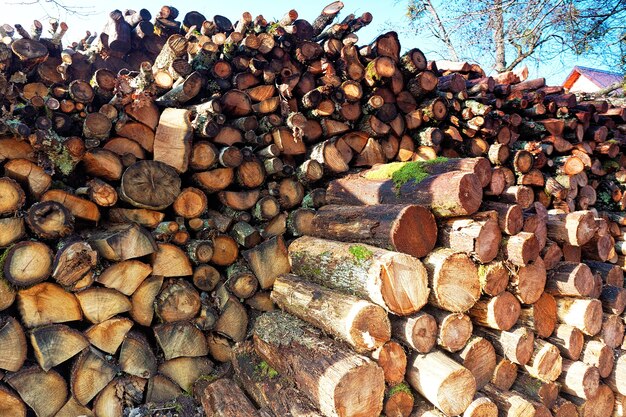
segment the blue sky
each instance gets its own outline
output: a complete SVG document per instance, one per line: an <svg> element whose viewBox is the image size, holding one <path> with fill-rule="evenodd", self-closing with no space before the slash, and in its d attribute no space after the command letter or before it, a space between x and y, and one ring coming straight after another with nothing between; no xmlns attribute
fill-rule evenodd
<svg viewBox="0 0 626 417"><path fill-rule="evenodd" d="M168 3L161 0L126 1L116 0L99 1L81 0L57 0L71 7L78 7L85 15L72 15L54 5L54 1L48 0L2 0L0 4L4 5L0 22L12 24L19 23L28 29L33 19L44 19L50 15L67 22L70 28L66 40L78 40L88 30L99 32L106 20L107 13L113 9L147 8L154 16L162 5ZM397 30L403 49L418 47L424 51L428 59L440 59L445 55L444 48L429 36L427 31L416 33L408 29L408 21L405 15L406 2L395 0L343 0L345 5L340 17L352 13L359 15L367 11L373 14L374 18L372 24L358 32L359 44L369 43L380 33L390 30ZM182 15L191 10L197 10L209 18L217 13L226 16L235 22L243 11L249 11L254 16L262 13L268 20L280 17L290 9L296 9L302 18L313 20L330 0L319 2L296 0L272 0L267 2L246 0L235 0L218 2L182 0L170 2L177 7ZM569 56L565 56L561 59L546 64L533 62L528 63L531 77L545 76L550 84L561 84L574 64L607 69L600 64L592 61ZM491 68L484 67L488 74Z"/></svg>

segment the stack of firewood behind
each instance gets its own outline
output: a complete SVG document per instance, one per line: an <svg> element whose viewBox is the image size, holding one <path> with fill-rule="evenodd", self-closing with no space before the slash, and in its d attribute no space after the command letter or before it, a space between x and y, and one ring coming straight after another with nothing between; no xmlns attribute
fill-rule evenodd
<svg viewBox="0 0 626 417"><path fill-rule="evenodd" d="M310 24L293 10L274 23L245 12L235 24L223 16L189 12L181 21L175 7L163 6L153 21L149 11L113 11L102 33L63 47L66 24L34 22L32 31L3 25L0 47L0 165L0 416L22 416L31 408L37 416L122 416L126 409L149 403L171 410L179 396L193 392L208 416L498 416L624 416L626 404L626 359L624 337L626 246L623 240L626 112L601 100L580 102L559 88L509 72L488 78L477 65L444 61L428 62L419 49L402 51L395 32L384 33L369 45L358 46L357 31L372 21L370 13L336 19L344 4L334 1Z"/></svg>

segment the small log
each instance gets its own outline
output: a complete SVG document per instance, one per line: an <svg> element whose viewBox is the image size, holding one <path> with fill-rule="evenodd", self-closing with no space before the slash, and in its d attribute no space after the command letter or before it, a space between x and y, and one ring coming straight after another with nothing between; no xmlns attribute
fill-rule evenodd
<svg viewBox="0 0 626 417"><path fill-rule="evenodd" d="M559 384L552 382L544 382L533 377L521 371L512 387L512 389L521 394L526 398L537 403L543 404L545 407L550 408L554 405L559 393Z"/></svg>
<svg viewBox="0 0 626 417"><path fill-rule="evenodd" d="M273 368L282 374L290 375L302 392L309 397L325 416L339 416L378 415L382 410L384 391L384 377L382 369L368 359L356 355L328 339L321 336L319 332L297 319L280 312L265 313L258 319L253 330L255 348L261 357ZM358 403L352 402L354 390L358 390L364 395ZM337 371L329 376L325 371L331 366ZM319 355L319 349L325 349L326 355Z"/></svg>
<svg viewBox="0 0 626 417"><path fill-rule="evenodd" d="M545 291L554 296L565 296L584 297L589 295L593 289L594 280L590 268L586 265L581 263L567 262L560 262L548 275Z"/></svg>
<svg viewBox="0 0 626 417"><path fill-rule="evenodd" d="M192 284L185 280L179 279L172 279L164 283L159 294L154 301L154 308L155 312L160 319L166 323L189 320L195 317L199 313L201 306L200 294L193 288Z"/></svg>
<svg viewBox="0 0 626 417"><path fill-rule="evenodd" d="M533 304L522 306L519 318L519 323L535 331L539 337L547 338L552 334L557 324L556 302L554 297L544 292Z"/></svg>
<svg viewBox="0 0 626 417"><path fill-rule="evenodd" d="M509 272L503 262L499 261L494 261L487 264L482 264L478 266L478 271L481 288L482 293L491 296L497 296L505 290L508 284L509 278Z"/></svg>
<svg viewBox="0 0 626 417"><path fill-rule="evenodd" d="M583 349L584 337L583 333L575 327L564 324L558 324L552 336L550 336L547 340L559 348L563 357L572 360L578 360Z"/></svg>
<svg viewBox="0 0 626 417"><path fill-rule="evenodd" d="M470 339L462 351L452 355L456 360L472 373L475 379L477 389L481 389L485 385L490 382L496 367L496 354L494 348L490 342L484 338L475 336Z"/></svg>
<svg viewBox="0 0 626 417"><path fill-rule="evenodd" d="M585 342L580 360L585 363L598 369L601 378L605 378L609 376L614 366L614 351L604 343L597 340L589 340Z"/></svg>
<svg viewBox="0 0 626 417"><path fill-rule="evenodd" d="M393 386L403 383L405 377L407 364L407 357L404 348L398 343L394 341L388 341L374 351L373 351L371 356L383 370L386 384Z"/></svg>
<svg viewBox="0 0 626 417"><path fill-rule="evenodd" d="M579 417L593 417L610 416L615 405L615 395L611 389L606 385L600 384L597 393L593 398L586 400L575 397L574 396L564 395L564 397L572 402L576 406Z"/></svg>
<svg viewBox="0 0 626 417"><path fill-rule="evenodd" d="M540 380L547 382L554 382L561 373L562 367L562 358L557 347L541 339L535 339L535 348L528 363L524 365L524 369L532 376Z"/></svg>
<svg viewBox="0 0 626 417"><path fill-rule="evenodd" d="M140 208L159 210L167 207L172 204L180 193L181 180L174 168L162 162L145 160L137 162L126 169L122 177L121 182L120 197L134 206Z"/></svg>
<svg viewBox="0 0 626 417"><path fill-rule="evenodd" d="M0 201L0 214L3 215L11 214L16 212L24 205L25 199L25 194L19 184L12 179L7 177L2 177L0 180L0 187L3 197Z"/></svg>
<svg viewBox="0 0 626 417"><path fill-rule="evenodd" d="M43 243L34 241L24 241L16 244L6 251L3 257L2 264L3 277L13 284L19 287L26 287L46 280L52 274L53 259L51 249Z"/></svg>
<svg viewBox="0 0 626 417"><path fill-rule="evenodd" d="M482 263L487 263L493 260L498 254L501 235L496 211L476 213L470 217L457 217L453 219L442 221L439 234L439 242L442 246L466 253Z"/></svg>
<svg viewBox="0 0 626 417"><path fill-rule="evenodd" d="M537 257L533 264L522 266L515 272L511 276L508 289L513 294L524 304L531 304L537 302L543 293L546 281L546 273L545 266L541 257Z"/></svg>
<svg viewBox="0 0 626 417"><path fill-rule="evenodd" d="M429 280L432 291L430 295L430 302L437 307L454 312L460 312L467 311L478 300L480 293L480 285L477 268L468 256L448 249L438 249L427 256L424 260L424 264L429 272Z"/></svg>
<svg viewBox="0 0 626 417"><path fill-rule="evenodd" d="M20 239L24 236L26 232L25 223L23 218L15 217L9 217L0 219L0 247L7 247Z"/></svg>
<svg viewBox="0 0 626 417"><path fill-rule="evenodd" d="M556 298L557 306L557 318L562 323L570 325L579 329L584 333L591 336L595 335L601 330L602 320L602 310L601 301L594 299L579 299L563 297Z"/></svg>
<svg viewBox="0 0 626 417"><path fill-rule="evenodd" d="M498 223L502 232L510 236L515 235L522 231L523 223L523 215L521 206L514 204L510 204L488 201L484 201L482 207L484 210L493 210L497 212Z"/></svg>
<svg viewBox="0 0 626 417"><path fill-rule="evenodd" d="M561 385L561 390L566 393L584 399L589 399L596 395L600 381L600 377L598 369L581 361L573 361L566 359L563 362L563 370L558 380Z"/></svg>
<svg viewBox="0 0 626 417"><path fill-rule="evenodd" d="M491 298L480 298L468 312L473 321L479 325L499 330L508 330L515 325L520 314L520 305L516 298L510 293L506 291Z"/></svg>
<svg viewBox="0 0 626 417"><path fill-rule="evenodd" d="M469 316L461 313L452 313L429 306L424 308L424 312L430 315L435 319L437 326L436 340L439 347L450 352L455 352L462 349L470 338L472 334L473 325Z"/></svg>
<svg viewBox="0 0 626 417"><path fill-rule="evenodd" d="M456 415L463 412L470 405L476 392L476 382L471 372L438 350L427 354L418 354L411 358L407 372L407 380L415 390L447 415Z"/></svg>
<svg viewBox="0 0 626 417"><path fill-rule="evenodd" d="M594 235L597 229L593 214L588 211L578 211L567 214L549 214L547 222L548 230L548 237L554 241L561 244L566 243L576 246L582 246L590 240Z"/></svg>
<svg viewBox="0 0 626 417"><path fill-rule="evenodd" d="M437 327L437 323L434 317L427 313L419 312L411 316L401 317L391 316L392 336L400 341L407 346L420 353L429 353L436 343Z"/></svg>
<svg viewBox="0 0 626 417"><path fill-rule="evenodd" d="M315 213L311 224L312 228L310 235L317 237L341 241L360 242L383 248L391 247L396 251L408 254L418 258L427 255L434 247L437 234L437 226L434 218L428 210L416 205L394 206L385 205L369 206L341 206L329 205L323 207Z"/></svg>
<svg viewBox="0 0 626 417"><path fill-rule="evenodd" d="M516 378L518 374L518 366L514 363L498 355L496 357L496 367L491 382L495 387L501 390L506 391L510 389L513 385Z"/></svg>
<svg viewBox="0 0 626 417"><path fill-rule="evenodd" d="M517 326L507 331L501 331L480 327L474 327L474 333L490 341L498 355L502 356L508 360L519 365L524 365L530 360L533 351L534 335L528 328Z"/></svg>

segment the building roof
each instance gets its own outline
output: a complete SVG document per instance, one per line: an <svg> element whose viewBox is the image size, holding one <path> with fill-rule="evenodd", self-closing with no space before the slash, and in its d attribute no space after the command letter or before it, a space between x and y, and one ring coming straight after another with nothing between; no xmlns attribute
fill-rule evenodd
<svg viewBox="0 0 626 417"><path fill-rule="evenodd" d="M581 75L585 76L588 79L594 84L600 88L606 87L618 81L622 81L624 77L623 73L602 70L579 66L574 66L574 67L562 85L567 89L571 88Z"/></svg>

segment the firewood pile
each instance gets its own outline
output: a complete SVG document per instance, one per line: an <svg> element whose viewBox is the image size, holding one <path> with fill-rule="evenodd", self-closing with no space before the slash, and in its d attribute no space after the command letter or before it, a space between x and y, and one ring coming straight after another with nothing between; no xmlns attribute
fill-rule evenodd
<svg viewBox="0 0 626 417"><path fill-rule="evenodd" d="M338 1L327 6L311 24L292 10L276 22L243 13L234 24L224 16L207 17L196 11L184 15L165 5L153 19L149 11L112 11L102 32L65 46L66 23L1 26L0 62L0 417L120 417L131 408L152 404L152 409L178 411L176 399L192 394L209 417L375 417L506 416L605 417L626 415L625 258L626 110L603 101L581 102L558 87L511 72L488 78L479 66L462 62L428 61L418 48L402 53L396 32L389 32L360 47L357 31L372 21L370 13L337 18L344 5Z"/></svg>

